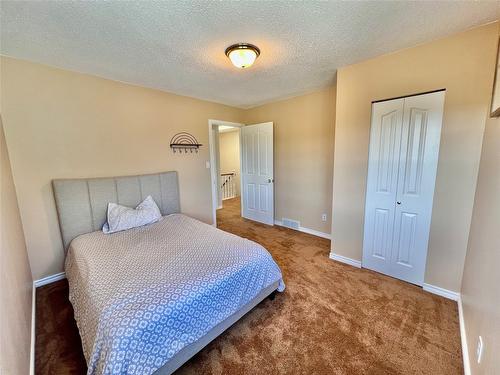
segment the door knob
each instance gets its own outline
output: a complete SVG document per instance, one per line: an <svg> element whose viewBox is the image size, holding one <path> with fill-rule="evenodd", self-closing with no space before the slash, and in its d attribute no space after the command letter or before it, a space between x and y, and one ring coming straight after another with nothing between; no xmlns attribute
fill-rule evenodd
<svg viewBox="0 0 500 375"><path fill-rule="evenodd" d="M402 203L399 201L395 202L399 205Z"/></svg>
<svg viewBox="0 0 500 375"><path fill-rule="evenodd" d="M273 183L274 181L274 179L269 178L268 181L268 183Z"/></svg>

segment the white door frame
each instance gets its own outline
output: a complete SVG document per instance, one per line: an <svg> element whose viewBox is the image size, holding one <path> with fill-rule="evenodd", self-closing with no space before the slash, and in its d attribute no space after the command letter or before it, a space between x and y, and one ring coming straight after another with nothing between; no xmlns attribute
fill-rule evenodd
<svg viewBox="0 0 500 375"><path fill-rule="evenodd" d="M209 139L210 166L211 186L212 208L212 217L213 221L212 225L215 226L217 225L216 220L216 212L218 205L218 191L217 187L218 179L216 165L216 158L215 141L213 127L222 125L240 128L245 126L245 124L225 121L212 119L208 119ZM241 185L241 172L240 174L240 187ZM241 145L241 139L240 142Z"/></svg>

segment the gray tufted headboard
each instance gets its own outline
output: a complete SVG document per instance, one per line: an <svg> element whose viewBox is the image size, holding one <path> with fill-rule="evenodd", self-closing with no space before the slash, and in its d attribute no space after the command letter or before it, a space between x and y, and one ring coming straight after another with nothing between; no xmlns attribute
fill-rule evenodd
<svg viewBox="0 0 500 375"><path fill-rule="evenodd" d="M153 197L163 215L180 212L180 204L177 172L171 171L162 173L134 176L82 179L60 179L52 181L54 194L64 249L66 250L73 239L79 235L101 229L106 220L107 206L110 201L131 207L137 206L143 199L149 195Z"/></svg>

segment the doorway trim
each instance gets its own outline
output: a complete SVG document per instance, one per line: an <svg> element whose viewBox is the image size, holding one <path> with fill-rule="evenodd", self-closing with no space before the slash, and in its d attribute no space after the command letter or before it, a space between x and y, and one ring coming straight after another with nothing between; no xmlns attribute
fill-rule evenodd
<svg viewBox="0 0 500 375"><path fill-rule="evenodd" d="M220 120L212 119L208 119L209 139L209 148L210 158L209 162L210 166L210 176L211 182L210 184L211 188L212 214L213 226L217 226L216 217L216 211L218 207L218 198L216 185L218 180L217 176L216 163L215 137L215 133L213 130L213 126L229 126L239 128L245 127L245 124ZM241 179L241 172L240 174L240 181Z"/></svg>

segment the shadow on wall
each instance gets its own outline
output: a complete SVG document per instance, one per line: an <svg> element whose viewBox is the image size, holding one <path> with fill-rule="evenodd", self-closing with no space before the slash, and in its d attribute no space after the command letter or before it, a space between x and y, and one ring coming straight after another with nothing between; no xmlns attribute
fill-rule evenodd
<svg viewBox="0 0 500 375"><path fill-rule="evenodd" d="M38 225L42 225L46 228L43 232L48 234L50 242L59 246L54 247L51 254L52 258L47 264L51 265L43 270L41 274L50 275L53 271L54 264L55 265L62 270L64 265L65 255L65 251L62 240L57 213L53 190L51 182L42 186L41 193L43 200L45 218L44 222ZM38 253L31 254L31 258L38 256ZM41 255L46 259L47 254ZM36 247L35 243L30 246ZM33 259L30 261L38 261ZM57 225L53 225L54 222Z"/></svg>
<svg viewBox="0 0 500 375"><path fill-rule="evenodd" d="M12 174L9 156L7 150L1 116L0 118L0 152L1 156L0 167L0 205L1 209L0 222L0 286L0 348L0 372L12 374L28 374L30 365L31 318L32 312L32 275L28 258L25 241Z"/></svg>

